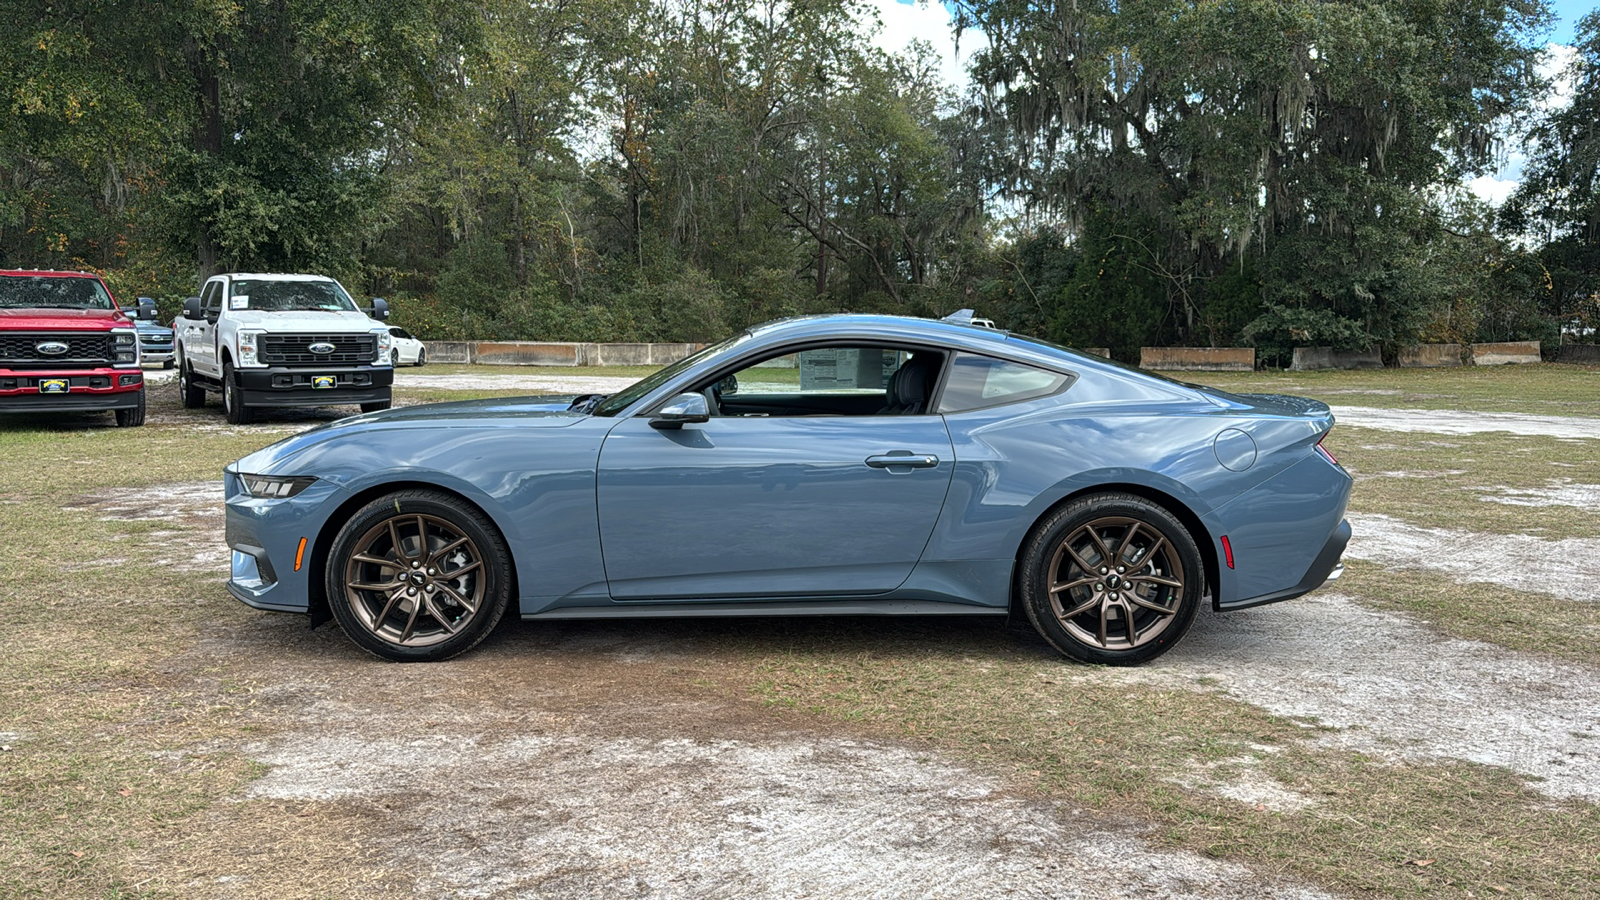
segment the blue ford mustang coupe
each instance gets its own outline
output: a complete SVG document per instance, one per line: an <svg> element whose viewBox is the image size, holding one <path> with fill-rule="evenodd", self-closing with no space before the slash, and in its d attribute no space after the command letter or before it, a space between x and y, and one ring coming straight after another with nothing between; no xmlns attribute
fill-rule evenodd
<svg viewBox="0 0 1600 900"><path fill-rule="evenodd" d="M229 592L252 607L335 618L351 639L374 654L396 661L443 660L476 646L512 605L523 619L686 616L927 614L1022 615L1063 654L1088 663L1135 664L1155 658L1182 638L1205 595L1221 611L1295 598L1338 576L1350 529L1343 517L1353 480L1319 444L1334 424L1327 405L1291 396L1239 395L1182 384L1030 338L956 323L883 316L844 315L785 320L749 329L609 396L537 397L444 403L355 416L283 440L226 467L226 533L233 554Z"/></svg>

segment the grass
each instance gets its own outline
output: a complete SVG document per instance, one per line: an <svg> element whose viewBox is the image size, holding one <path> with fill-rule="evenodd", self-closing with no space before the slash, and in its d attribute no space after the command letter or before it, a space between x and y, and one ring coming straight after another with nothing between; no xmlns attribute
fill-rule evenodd
<svg viewBox="0 0 1600 900"><path fill-rule="evenodd" d="M1303 372L1273 371L1250 373L1175 373L1175 377L1237 392L1288 393L1312 397L1334 405L1430 409L1467 409L1475 411L1600 417L1600 367L1560 364L1425 369L1316 370Z"/></svg>
<svg viewBox="0 0 1600 900"><path fill-rule="evenodd" d="M710 664L679 690L756 699L779 725L909 742L1004 776L1017 789L1145 828L1146 839L1357 895L1584 897L1600 894L1600 814L1594 804L1552 800L1507 771L1465 763L1395 762L1320 745L1321 728L1230 699L1220 684L1134 685L1094 669L1063 664L1030 634L936 623L897 623L893 642L878 623L824 622L765 627L726 626ZM236 749L280 726L240 685L272 683L272 659L231 644L263 618L227 597L215 573L159 563L217 543L217 520L181 515L142 521L108 517L103 506L132 489L217 479L222 465L312 422L288 417L245 429L224 426L219 409L179 410L170 387L156 387L149 426L119 431L104 416L0 420L0 693L0 840L0 897L206 896L209 886L162 879L155 848L203 841L209 811L237 796L262 768ZM1353 508L1428 526L1552 538L1600 536L1591 509L1510 506L1477 499L1496 488L1543 489L1554 479L1600 484L1592 443L1493 435L1438 437L1340 428L1329 444L1359 478ZM1447 633L1590 666L1600 632L1600 607L1410 572L1401 587L1379 565L1353 561L1339 589L1374 607L1403 612ZM1596 369L1550 367L1207 377L1232 390L1297 391L1344 403L1600 415ZM1264 779L1310 803L1297 811L1227 799L1215 787L1248 778ZM303 840L304 811L258 803L261 841ZM402 401L514 394L487 388L482 392L399 391ZM336 823L351 843L379 823L348 817ZM548 374L642 376L644 370L560 369ZM420 374L487 374L484 367L428 366ZM664 675L641 662L636 691Z"/></svg>

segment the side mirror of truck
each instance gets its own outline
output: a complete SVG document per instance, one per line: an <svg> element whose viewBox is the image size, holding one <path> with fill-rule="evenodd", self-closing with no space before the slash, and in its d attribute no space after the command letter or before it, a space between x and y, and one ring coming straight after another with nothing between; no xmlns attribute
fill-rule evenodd
<svg viewBox="0 0 1600 900"><path fill-rule="evenodd" d="M149 297L139 297L137 300L136 313L135 318L151 321L155 321L158 317L155 300Z"/></svg>
<svg viewBox="0 0 1600 900"><path fill-rule="evenodd" d="M369 314L372 318L381 321L386 321L389 316L389 306L383 298L373 298L371 310Z"/></svg>
<svg viewBox="0 0 1600 900"><path fill-rule="evenodd" d="M184 301L182 317L186 319L197 320L202 319L203 315L201 307L201 299L198 297L189 297Z"/></svg>

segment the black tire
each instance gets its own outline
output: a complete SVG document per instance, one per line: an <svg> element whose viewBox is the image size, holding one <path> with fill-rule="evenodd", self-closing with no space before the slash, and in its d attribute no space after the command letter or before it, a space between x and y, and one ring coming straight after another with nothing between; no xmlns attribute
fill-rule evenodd
<svg viewBox="0 0 1600 900"><path fill-rule="evenodd" d="M415 363L415 367L423 367L426 363L426 348L420 348Z"/></svg>
<svg viewBox="0 0 1600 900"><path fill-rule="evenodd" d="M162 362L162 366L164 370L169 370L173 368L175 364L175 359L170 358Z"/></svg>
<svg viewBox="0 0 1600 900"><path fill-rule="evenodd" d="M1107 493L1077 499L1048 515L1031 533L1021 554L1020 585L1022 606L1035 629L1060 652L1082 662L1110 665L1135 665L1150 661L1173 647L1191 626L1203 592L1205 573L1199 550L1187 529L1165 509L1144 498L1122 493Z"/></svg>
<svg viewBox="0 0 1600 900"><path fill-rule="evenodd" d="M404 490L385 495L360 508L340 529L331 547L324 573L326 593L333 616L353 642L379 657L396 662L440 661L471 650L491 632L508 607L512 580L512 558L496 527L481 511L450 495L430 490Z"/></svg>
<svg viewBox="0 0 1600 900"><path fill-rule="evenodd" d="M361 403L360 408L363 413L370 413L390 409L392 404L392 400L383 400L370 402Z"/></svg>
<svg viewBox="0 0 1600 900"><path fill-rule="evenodd" d="M224 360L222 372L224 408L227 420L230 424L241 425L250 424L254 419L253 411L242 402L242 395L235 378L232 362Z"/></svg>
<svg viewBox="0 0 1600 900"><path fill-rule="evenodd" d="M179 367L179 372L177 381L180 403L183 408L202 408L205 403L205 389L193 383L192 369L188 363L184 362Z"/></svg>
<svg viewBox="0 0 1600 900"><path fill-rule="evenodd" d="M138 393L137 405L132 408L114 410L115 420L118 427L135 427L144 425L146 415L146 397L145 390L142 386Z"/></svg>

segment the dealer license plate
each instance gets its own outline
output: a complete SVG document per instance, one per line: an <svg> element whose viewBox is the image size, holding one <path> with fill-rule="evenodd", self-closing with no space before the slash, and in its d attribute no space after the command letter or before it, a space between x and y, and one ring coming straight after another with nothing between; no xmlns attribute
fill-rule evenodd
<svg viewBox="0 0 1600 900"><path fill-rule="evenodd" d="M316 375L311 377L311 384L314 389L330 389L336 387L336 376L326 375Z"/></svg>
<svg viewBox="0 0 1600 900"><path fill-rule="evenodd" d="M70 381L67 379L42 379L39 384L39 392L42 394L57 394L68 393L70 390Z"/></svg>

